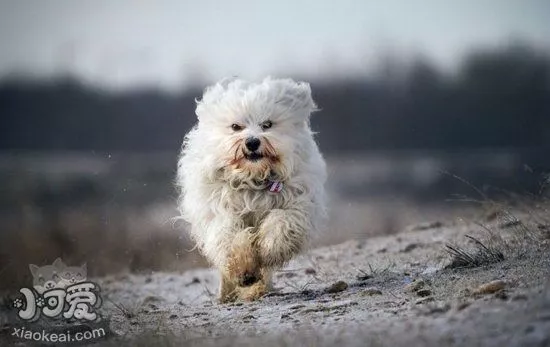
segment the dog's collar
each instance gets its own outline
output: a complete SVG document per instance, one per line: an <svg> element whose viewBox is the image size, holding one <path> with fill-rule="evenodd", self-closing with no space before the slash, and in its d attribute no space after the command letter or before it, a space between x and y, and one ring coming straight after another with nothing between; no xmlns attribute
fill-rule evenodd
<svg viewBox="0 0 550 347"><path fill-rule="evenodd" d="M280 193L283 188L283 182L279 181L267 181L267 186L266 188L269 192L274 193Z"/></svg>

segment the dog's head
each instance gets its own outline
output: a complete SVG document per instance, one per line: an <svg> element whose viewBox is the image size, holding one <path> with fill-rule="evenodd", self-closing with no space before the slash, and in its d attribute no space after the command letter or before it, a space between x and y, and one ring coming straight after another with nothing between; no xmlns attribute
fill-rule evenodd
<svg viewBox="0 0 550 347"><path fill-rule="evenodd" d="M197 131L193 140L199 143L205 157L210 159L211 165L229 181L250 181L261 182L269 179L286 180L293 172L297 163L306 160L312 143L311 139L312 135L309 125L309 116L317 108L311 96L311 90L309 84L301 82L297 83L289 79L275 79L267 78L259 83L251 83L240 80L222 81L206 89L201 100L197 102L196 114L199 120Z"/></svg>

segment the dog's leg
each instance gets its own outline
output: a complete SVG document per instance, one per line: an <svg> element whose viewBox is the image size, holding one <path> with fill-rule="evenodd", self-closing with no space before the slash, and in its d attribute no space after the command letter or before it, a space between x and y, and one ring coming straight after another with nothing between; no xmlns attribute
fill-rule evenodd
<svg viewBox="0 0 550 347"><path fill-rule="evenodd" d="M245 301L253 301L259 299L269 292L272 288L271 277L272 277L271 270L264 268L260 270L260 278L257 282L250 286L246 287L237 287L238 298L239 298Z"/></svg>
<svg viewBox="0 0 550 347"><path fill-rule="evenodd" d="M271 288L271 270L265 267L261 268L261 264L257 245L255 241L257 239L257 235L252 228L248 228L243 231L238 233L234 238L226 272L226 280L233 285L233 290L237 299L248 301L257 300L267 293Z"/></svg>
<svg viewBox="0 0 550 347"><path fill-rule="evenodd" d="M261 277L259 256L256 247L253 246L253 242L255 235L251 232L253 228L246 228L246 229L237 233L232 240L231 250L228 257L226 269L226 274L229 280L234 281L239 287L247 287L252 285L258 281Z"/></svg>
<svg viewBox="0 0 550 347"><path fill-rule="evenodd" d="M268 268L276 268L281 267L295 255L300 252L305 245L307 234L311 227L309 219L305 212L299 209L273 209L265 218L259 228L256 241L262 265Z"/></svg>
<svg viewBox="0 0 550 347"><path fill-rule="evenodd" d="M248 286L258 281L260 274L259 260L257 252L252 246L254 235L251 228L238 229L239 225L225 216L222 216L217 218L213 218L208 225L207 229L197 232L203 239L201 246L202 251L207 257L220 271L219 301L223 303L234 301L237 297L237 293L236 289L238 285L244 286Z"/></svg>
<svg viewBox="0 0 550 347"><path fill-rule="evenodd" d="M267 291L271 291L273 289L272 280L272 270L267 268L262 268L261 272L262 276L262 280Z"/></svg>
<svg viewBox="0 0 550 347"><path fill-rule="evenodd" d="M235 281L229 279L223 270L220 273L220 279L219 302L222 303L226 303L235 301L237 297L238 292L237 291L237 287Z"/></svg>

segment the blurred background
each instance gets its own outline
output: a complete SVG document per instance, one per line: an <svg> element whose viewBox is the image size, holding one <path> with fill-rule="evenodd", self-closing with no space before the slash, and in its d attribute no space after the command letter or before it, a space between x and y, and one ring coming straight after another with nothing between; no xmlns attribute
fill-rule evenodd
<svg viewBox="0 0 550 347"><path fill-rule="evenodd" d="M318 245L399 232L420 223L448 223L476 211L475 199L513 199L515 193L525 196L545 194L545 181L550 168L550 2L542 0L382 1L175 1L43 1L22 0L0 2L0 286L14 287L29 279L28 263L49 264L59 256L68 264L88 263L89 276L120 272L177 271L206 264L193 250L182 224L174 223L176 192L173 185L177 156L184 135L195 122L194 102L205 86L230 75L255 80L269 75L309 81L321 111L313 115L312 126L328 163L331 206L330 231L313 241Z"/></svg>

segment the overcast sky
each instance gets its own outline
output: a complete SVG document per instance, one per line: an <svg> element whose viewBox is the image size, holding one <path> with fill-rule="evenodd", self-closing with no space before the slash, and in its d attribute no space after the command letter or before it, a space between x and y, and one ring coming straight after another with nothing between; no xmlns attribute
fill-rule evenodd
<svg viewBox="0 0 550 347"><path fill-rule="evenodd" d="M71 72L90 82L113 88L124 88L155 83L166 88L178 88L198 79L209 81L231 75L255 78L268 74L290 74L314 78L333 75L351 75L368 72L387 50L405 56L423 52L443 67L453 67L466 47L474 45L495 45L504 43L511 37L527 39L541 46L550 46L550 0L412 0L266 1L243 0L239 1L131 0L33 0L2 0L0 4L0 77L18 71L47 76L58 73Z"/></svg>

